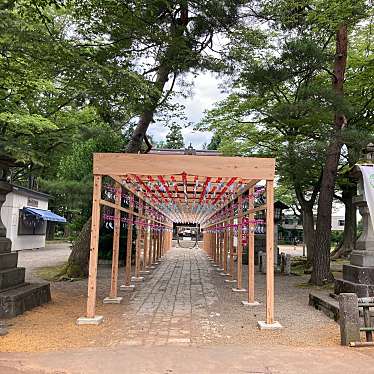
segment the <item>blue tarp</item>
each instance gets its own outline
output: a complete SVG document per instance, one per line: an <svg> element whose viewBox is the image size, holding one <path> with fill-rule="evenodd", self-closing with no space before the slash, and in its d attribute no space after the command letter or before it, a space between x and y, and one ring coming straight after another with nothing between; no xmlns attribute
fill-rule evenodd
<svg viewBox="0 0 374 374"><path fill-rule="evenodd" d="M66 223L66 219L65 218L54 213L48 210L37 209L37 208L24 207L23 210L25 212L33 215L46 221L49 221Z"/></svg>

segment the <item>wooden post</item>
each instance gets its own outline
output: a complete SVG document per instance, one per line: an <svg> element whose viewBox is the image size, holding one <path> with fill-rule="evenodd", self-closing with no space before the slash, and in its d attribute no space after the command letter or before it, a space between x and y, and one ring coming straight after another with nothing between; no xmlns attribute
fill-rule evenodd
<svg viewBox="0 0 374 374"><path fill-rule="evenodd" d="M255 276L254 257L255 253L254 248L254 214L253 212L248 215L248 265L248 294L247 301L242 301L243 305L248 305L252 306L259 305L259 302L255 301ZM254 208L254 186L248 190L248 209L250 210Z"/></svg>
<svg viewBox="0 0 374 374"><path fill-rule="evenodd" d="M274 324L274 184L273 180L266 180L266 208L267 206L266 215L266 324Z"/></svg>
<svg viewBox="0 0 374 374"><path fill-rule="evenodd" d="M123 299L121 298L117 298L118 278L118 272L119 250L120 230L121 222L120 223L121 216L121 212L117 207L114 212L114 224L113 241L112 262L111 285L110 291L109 298L104 299L104 303L108 303L116 301L119 302ZM115 205L119 207L121 206L122 188L120 183L116 182L115 185Z"/></svg>
<svg viewBox="0 0 374 374"><path fill-rule="evenodd" d="M137 225L136 234L137 232L136 242L136 246L135 265L135 278L140 278L140 270L141 263L140 265L141 259L141 241L143 229L140 225ZM141 216L143 212L143 207L142 200L139 199L138 204L139 202L139 207L138 211Z"/></svg>
<svg viewBox="0 0 374 374"><path fill-rule="evenodd" d="M89 267L88 286L87 309L86 314L86 318L80 318L77 322L78 324L89 323L97 324L102 321L102 317L98 316L95 316L96 306L96 293L98 250L99 239L100 219L100 203L101 195L102 175L94 175L93 195L92 214L90 249Z"/></svg>
<svg viewBox="0 0 374 374"><path fill-rule="evenodd" d="M225 228L224 228L223 247L223 271L226 275L228 273L227 264L228 246L228 234L226 224L226 220L224 223Z"/></svg>
<svg viewBox="0 0 374 374"><path fill-rule="evenodd" d="M143 255L143 270L146 270L147 265L148 267L149 245L149 237L148 220L146 220L146 226L144 230L144 236Z"/></svg>
<svg viewBox="0 0 374 374"><path fill-rule="evenodd" d="M238 200L238 215L237 246L237 286L236 290L241 291L243 291L242 284L242 254L243 250L242 241L242 223L243 199L242 195L239 195Z"/></svg>
<svg viewBox="0 0 374 374"><path fill-rule="evenodd" d="M233 281L234 281L234 233L233 226L234 222L233 215L230 219L229 240L229 249L230 253L229 268L230 280Z"/></svg>
<svg viewBox="0 0 374 374"><path fill-rule="evenodd" d="M132 249L132 243L133 221L133 217L134 217L132 213L129 213L128 216L129 223L128 221L127 236L126 257L125 281L125 286L127 287L131 286L131 271ZM134 208L134 196L130 191L129 195L130 199L130 204L129 208L132 212Z"/></svg>

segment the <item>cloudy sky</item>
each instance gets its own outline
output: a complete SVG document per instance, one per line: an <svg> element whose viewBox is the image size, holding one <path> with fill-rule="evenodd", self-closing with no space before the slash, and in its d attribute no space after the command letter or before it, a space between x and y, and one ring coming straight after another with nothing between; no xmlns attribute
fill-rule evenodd
<svg viewBox="0 0 374 374"><path fill-rule="evenodd" d="M204 111L213 108L214 103L224 98L225 94L221 93L219 86L220 82L212 73L201 73L196 78L190 77L189 81L193 81L194 85L192 89L192 95L187 98L179 97L173 100L185 106L185 113L187 117L187 121L193 124L198 123L203 116ZM209 142L211 138L211 134L207 132L195 132L192 127L184 128L182 130L186 147L191 142L195 149L201 149L203 143ZM156 141L164 140L167 133L169 130L156 122L151 124L150 128L148 132Z"/></svg>

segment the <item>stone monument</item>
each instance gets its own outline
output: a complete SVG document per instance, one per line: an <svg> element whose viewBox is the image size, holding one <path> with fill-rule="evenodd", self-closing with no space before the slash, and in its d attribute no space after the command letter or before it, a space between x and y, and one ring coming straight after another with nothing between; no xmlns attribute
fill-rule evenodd
<svg viewBox="0 0 374 374"><path fill-rule="evenodd" d="M352 169L350 176L358 181L358 194L354 199L354 203L362 217L363 230L361 235L357 240L355 244L355 248L352 252L349 265L343 265L343 279L335 279L335 294L346 293L356 293L358 297L370 297L374 296L374 232L371 218L365 195L362 173L357 165ZM365 152L366 164L372 164L374 169L374 144L368 144L364 151Z"/></svg>
<svg viewBox="0 0 374 374"><path fill-rule="evenodd" d="M11 240L6 237L6 228L2 222L0 213L0 318L9 317L13 317L42 304L49 302L51 299L49 283L30 284L25 282L25 268L17 267L18 261L18 252L11 252ZM7 174L10 167L15 165L14 161L0 153L0 211L6 199L6 195L12 190L12 186L7 181Z"/></svg>

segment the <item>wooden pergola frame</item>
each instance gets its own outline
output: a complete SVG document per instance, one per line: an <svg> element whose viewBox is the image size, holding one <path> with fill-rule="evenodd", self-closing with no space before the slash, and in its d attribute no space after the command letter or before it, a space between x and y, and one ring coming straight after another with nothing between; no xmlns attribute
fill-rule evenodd
<svg viewBox="0 0 374 374"><path fill-rule="evenodd" d="M267 329L278 324L274 319L274 193L275 159L238 157L177 155L104 153L95 153L93 161L93 172L94 176L88 290L86 316L78 319L78 324L99 324L103 317L96 315L96 286L100 217L100 209L104 206L114 209L113 254L110 296L103 301L109 303L119 303L122 298L117 296L120 220L121 212L126 213L130 223L135 216L148 222L156 224L162 229L153 232L147 227L137 227L135 274L135 280L140 277L142 267L140 263L141 243L142 241L144 254L143 271L158 260L172 246L172 237L173 217L158 204L143 193L142 189L135 189L128 181L128 176L136 176L137 180L146 188L145 181L157 178L164 184L164 177L172 177L175 185L184 184L184 203L176 192L175 197L180 212L173 220L199 220L200 225L204 230L204 250L222 269L233 281L234 263L234 240L232 231L221 234L209 233L209 229L223 223L238 222L237 260L237 289L242 290L242 242L241 238L242 220L246 216L252 221L257 211L266 211L266 321L261 322ZM229 201L218 201L216 210L212 213L195 215L185 213L184 208L195 198L196 192L191 189L195 179L204 178L217 178L216 182L224 181L230 184L235 178L240 178L241 188ZM105 175L113 180L117 191L127 190L132 198L128 207L121 207L121 194L116 193L114 203L102 198L102 179ZM249 249L248 282L248 296L247 305L256 305L254 291L254 232L248 229ZM248 199L248 209L246 214L242 213L243 196L254 194L255 185L260 181L266 181L266 204L254 208L254 199ZM132 225L128 225L125 283L121 288L126 289L131 287L131 269ZM239 207L237 215L232 214L222 219L214 218L236 201ZM157 219L144 213L147 206L159 213ZM200 192L203 198L206 185ZM138 208L134 203L134 198L138 199ZM230 253L229 265L227 263L228 253Z"/></svg>

